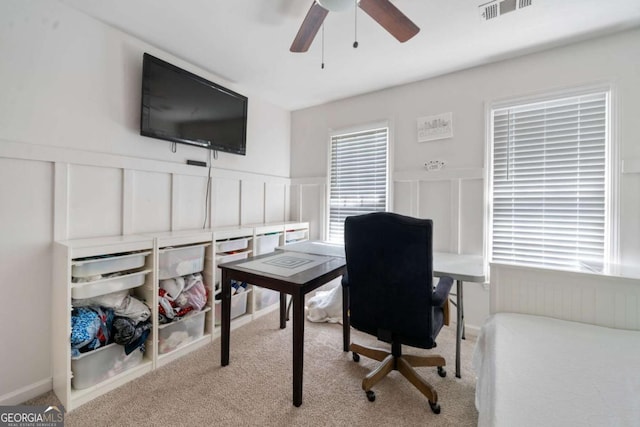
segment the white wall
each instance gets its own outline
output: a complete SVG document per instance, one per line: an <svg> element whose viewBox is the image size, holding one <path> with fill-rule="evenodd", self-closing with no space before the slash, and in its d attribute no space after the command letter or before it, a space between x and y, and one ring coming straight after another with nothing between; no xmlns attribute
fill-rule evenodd
<svg viewBox="0 0 640 427"><path fill-rule="evenodd" d="M290 113L250 94L239 84L233 84L81 14L57 1L4 1L0 3L0 200L0 287L2 298L0 345L0 404L17 403L51 388L51 247L54 240L201 228L205 218L206 168L186 166L185 159L208 160L208 150L179 144L177 153L170 152L170 142L139 136L142 55L145 51L249 97L247 156L220 153L214 164L209 218L214 225L236 225L247 222L272 222L288 220L290 149Z"/></svg>
<svg viewBox="0 0 640 427"><path fill-rule="evenodd" d="M504 61L299 111L292 113L292 145L291 149L292 207L301 220L321 223L315 227L316 236L322 235L325 206L328 136L330 130L385 120L390 121L393 147L393 201L397 212L434 219L435 232L434 249L482 255L484 246L484 231L485 106L492 101L537 94L597 83L608 83L614 86L614 105L617 116L613 131L619 143L624 173L620 177L620 247L621 261L637 264L640 251L640 119L640 29L614 35ZM454 137L422 144L417 142L416 118L445 112L453 112ZM465 313L468 326L472 329L480 326L489 312L488 288L470 283L465 285ZM426 172L422 165L429 160L442 160L447 164L442 171Z"/></svg>

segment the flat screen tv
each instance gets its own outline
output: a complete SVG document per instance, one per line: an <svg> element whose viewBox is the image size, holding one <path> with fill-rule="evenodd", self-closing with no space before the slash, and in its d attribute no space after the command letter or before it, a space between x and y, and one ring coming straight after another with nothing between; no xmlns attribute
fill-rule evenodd
<svg viewBox="0 0 640 427"><path fill-rule="evenodd" d="M141 135L242 155L246 155L247 97L223 87L153 56L145 52L143 59L143 67L141 113Z"/></svg>

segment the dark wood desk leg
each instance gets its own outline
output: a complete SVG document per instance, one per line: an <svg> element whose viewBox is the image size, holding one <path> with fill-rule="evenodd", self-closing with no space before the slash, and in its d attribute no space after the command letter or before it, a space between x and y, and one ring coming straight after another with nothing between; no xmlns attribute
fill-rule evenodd
<svg viewBox="0 0 640 427"><path fill-rule="evenodd" d="M342 291L343 303L342 307L343 313L342 312L343 320L343 351L348 352L350 344L350 330L349 307L349 295L348 288L343 286Z"/></svg>
<svg viewBox="0 0 640 427"><path fill-rule="evenodd" d="M462 288L463 282L460 280L456 280L457 289L456 294L457 302L456 306L457 310L456 339L456 352L455 371L455 375L457 378L461 378L460 367L460 359L461 355L460 352L463 324L462 301Z"/></svg>
<svg viewBox="0 0 640 427"><path fill-rule="evenodd" d="M304 338L304 295L300 292L292 295L293 303L293 402L294 406L299 407L302 403L303 375Z"/></svg>
<svg viewBox="0 0 640 427"><path fill-rule="evenodd" d="M230 341L230 322L231 300L231 280L226 269L222 269L221 315L221 366L227 366L229 363Z"/></svg>
<svg viewBox="0 0 640 427"><path fill-rule="evenodd" d="M286 321L288 320L287 315L287 307L286 294L282 292L280 292L280 328L285 330L286 326Z"/></svg>

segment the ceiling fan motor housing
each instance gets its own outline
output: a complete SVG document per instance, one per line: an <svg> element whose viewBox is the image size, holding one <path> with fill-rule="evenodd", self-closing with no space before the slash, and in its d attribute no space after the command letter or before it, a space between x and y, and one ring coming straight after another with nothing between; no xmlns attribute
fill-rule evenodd
<svg viewBox="0 0 640 427"><path fill-rule="evenodd" d="M324 8L330 11L334 11L334 12L346 10L351 6L351 8L354 4L353 0L316 0L317 3Z"/></svg>

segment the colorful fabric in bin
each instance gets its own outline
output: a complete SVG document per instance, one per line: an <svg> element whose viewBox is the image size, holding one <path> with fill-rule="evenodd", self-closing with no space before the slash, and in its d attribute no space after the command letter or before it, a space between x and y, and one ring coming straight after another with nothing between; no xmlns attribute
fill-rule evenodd
<svg viewBox="0 0 640 427"><path fill-rule="evenodd" d="M128 355L138 348L141 348L144 352L144 345L147 338L150 333L152 326L151 322L148 320L141 322L134 322L132 319L124 317L116 317L113 323L114 335L114 341L118 344L125 346L125 354Z"/></svg>
<svg viewBox="0 0 640 427"><path fill-rule="evenodd" d="M159 284L158 297L158 320L160 324L166 324L181 318L190 312L202 310L206 305L208 298L207 288L204 284L201 273L195 273L184 276L168 279L161 280Z"/></svg>
<svg viewBox="0 0 640 427"><path fill-rule="evenodd" d="M109 343L114 315L113 309L103 309L99 307L81 307L73 309L71 320L71 350L72 356L77 356L82 353L101 347Z"/></svg>

